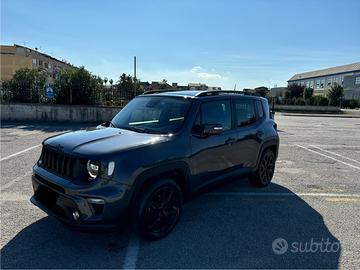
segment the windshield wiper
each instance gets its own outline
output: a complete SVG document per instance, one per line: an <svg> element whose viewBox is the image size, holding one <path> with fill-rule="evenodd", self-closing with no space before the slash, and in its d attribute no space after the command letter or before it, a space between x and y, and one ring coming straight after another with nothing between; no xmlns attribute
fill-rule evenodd
<svg viewBox="0 0 360 270"><path fill-rule="evenodd" d="M134 131L140 133L150 133L149 130L142 128L130 126L125 126L127 127L119 127L119 128L127 130Z"/></svg>

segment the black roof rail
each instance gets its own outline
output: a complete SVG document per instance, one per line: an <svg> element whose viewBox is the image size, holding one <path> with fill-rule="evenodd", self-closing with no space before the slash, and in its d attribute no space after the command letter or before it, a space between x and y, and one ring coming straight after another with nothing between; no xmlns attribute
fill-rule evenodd
<svg viewBox="0 0 360 270"><path fill-rule="evenodd" d="M195 96L197 97L212 96L224 94L237 94L242 95L257 96L261 96L260 94L256 93L247 92L243 91L229 90L212 90L208 91L204 91L200 92Z"/></svg>
<svg viewBox="0 0 360 270"><path fill-rule="evenodd" d="M188 91L190 90L178 89L159 89L155 90L149 90L144 92L143 95L152 94L167 92L182 91Z"/></svg>

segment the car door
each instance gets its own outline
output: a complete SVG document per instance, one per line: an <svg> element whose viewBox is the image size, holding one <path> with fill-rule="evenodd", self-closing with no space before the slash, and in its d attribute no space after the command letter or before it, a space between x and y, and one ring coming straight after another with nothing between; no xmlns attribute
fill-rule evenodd
<svg viewBox="0 0 360 270"><path fill-rule="evenodd" d="M233 101L234 129L235 133L232 134L235 140L230 149L230 162L235 165L234 168L239 169L248 169L252 168L256 166L257 157L260 149L261 143L261 136L262 136L260 128L261 120L258 116L256 106L256 102L254 99L246 98L235 98Z"/></svg>
<svg viewBox="0 0 360 270"><path fill-rule="evenodd" d="M195 186L200 186L220 176L228 169L232 166L231 162L231 158L229 154L229 140L232 130L232 120L231 103L229 98L225 98L225 99L203 102L200 106L194 125L215 124L221 124L223 128L222 134L208 136L204 137L192 135L191 140L192 153L191 160L191 168Z"/></svg>

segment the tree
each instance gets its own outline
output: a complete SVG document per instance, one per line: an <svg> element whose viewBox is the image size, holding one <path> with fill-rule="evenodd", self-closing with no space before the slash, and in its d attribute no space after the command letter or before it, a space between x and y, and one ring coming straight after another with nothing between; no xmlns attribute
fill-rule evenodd
<svg viewBox="0 0 360 270"><path fill-rule="evenodd" d="M108 78L106 77L104 77L103 82L105 83L105 87L108 81Z"/></svg>
<svg viewBox="0 0 360 270"><path fill-rule="evenodd" d="M56 103L65 104L71 104L88 105L100 103L101 99L103 90L103 82L101 78L93 75L83 67L72 69L62 70L55 80L54 86L55 90L55 99Z"/></svg>
<svg viewBox="0 0 360 270"><path fill-rule="evenodd" d="M41 96L45 89L46 75L38 70L26 68L21 68L16 71L12 79L7 83L6 87L8 87L10 94L10 100L16 102L36 103L39 102Z"/></svg>
<svg viewBox="0 0 360 270"><path fill-rule="evenodd" d="M110 79L109 82L112 87L113 84L113 79Z"/></svg>
<svg viewBox="0 0 360 270"><path fill-rule="evenodd" d="M287 88L287 92L289 92L288 96L291 98L295 97L296 98L301 97L303 96L304 88L305 88L304 85L293 84L289 84Z"/></svg>
<svg viewBox="0 0 360 270"><path fill-rule="evenodd" d="M262 87L258 87L254 89L256 93L263 97L267 97L265 96L269 93L269 89L267 87L261 86Z"/></svg>
<svg viewBox="0 0 360 270"><path fill-rule="evenodd" d="M327 94L327 95L329 99L329 104L333 106L339 106L341 105L341 101L343 97L344 93L343 88L342 86L338 84L333 84L335 85L332 85Z"/></svg>
<svg viewBox="0 0 360 270"><path fill-rule="evenodd" d="M310 99L313 95L314 91L312 88L308 87L306 88L305 88L304 92L304 96L305 100L306 100Z"/></svg>

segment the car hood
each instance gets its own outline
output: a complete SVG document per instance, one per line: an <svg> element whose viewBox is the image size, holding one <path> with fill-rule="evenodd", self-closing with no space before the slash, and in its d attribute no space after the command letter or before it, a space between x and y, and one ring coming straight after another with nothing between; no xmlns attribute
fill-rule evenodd
<svg viewBox="0 0 360 270"><path fill-rule="evenodd" d="M161 135L155 134L139 133L122 129L114 128L110 128L99 129L88 131L79 131L71 132L49 138L43 144L47 146L63 152L88 156L95 156L109 154L111 153L130 149L166 141L170 139L170 135Z"/></svg>

